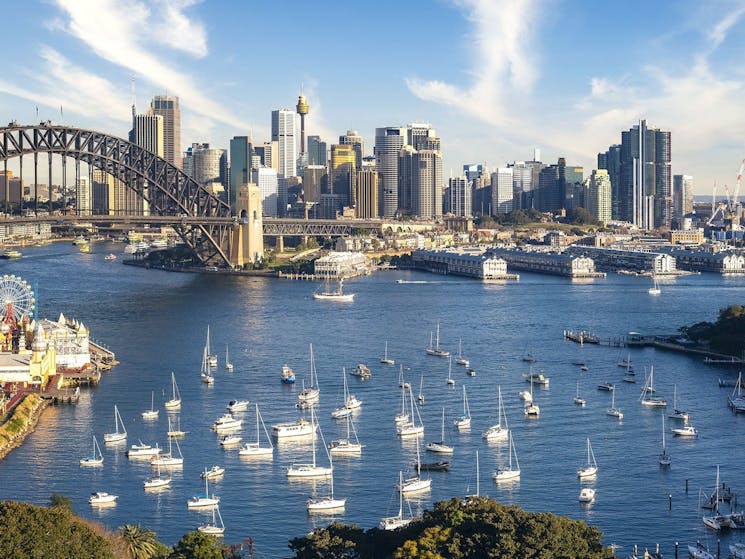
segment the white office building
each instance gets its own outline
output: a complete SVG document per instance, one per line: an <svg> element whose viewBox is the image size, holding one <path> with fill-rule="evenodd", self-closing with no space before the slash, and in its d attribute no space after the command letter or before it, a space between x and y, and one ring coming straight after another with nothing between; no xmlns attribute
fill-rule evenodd
<svg viewBox="0 0 745 559"><path fill-rule="evenodd" d="M495 215L501 213L510 213L513 209L513 167L505 167L503 168L498 168L495 172L491 174L492 194L492 213Z"/></svg>
<svg viewBox="0 0 745 559"><path fill-rule="evenodd" d="M296 171L297 157L296 132L296 115L295 111L288 109L272 110L271 117L271 138L272 142L276 141L278 146L278 158L277 175L285 177L293 177L297 175Z"/></svg>
<svg viewBox="0 0 745 559"><path fill-rule="evenodd" d="M279 194L277 170L265 167L252 170L252 182L256 184L259 188L262 204L262 215L269 217L278 217L278 212Z"/></svg>

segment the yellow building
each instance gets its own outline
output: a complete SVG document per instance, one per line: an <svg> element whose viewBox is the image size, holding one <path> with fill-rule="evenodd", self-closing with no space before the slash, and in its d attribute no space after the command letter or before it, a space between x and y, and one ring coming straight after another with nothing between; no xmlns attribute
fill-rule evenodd
<svg viewBox="0 0 745 559"><path fill-rule="evenodd" d="M354 198L355 194L354 189L356 169L356 153L353 145L348 145L336 144L331 146L331 160L329 180L330 193L341 196L342 205L347 206L354 206L356 202Z"/></svg>
<svg viewBox="0 0 745 559"><path fill-rule="evenodd" d="M35 386L45 388L50 378L56 374L56 352L52 344L48 344L43 329L40 324L35 328L31 351L23 350L17 354L13 353L0 353L0 384L15 384L19 386Z"/></svg>

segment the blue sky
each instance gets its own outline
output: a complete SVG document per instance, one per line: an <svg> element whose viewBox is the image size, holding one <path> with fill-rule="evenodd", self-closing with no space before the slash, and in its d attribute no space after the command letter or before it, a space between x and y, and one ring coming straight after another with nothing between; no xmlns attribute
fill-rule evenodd
<svg viewBox="0 0 745 559"><path fill-rule="evenodd" d="M595 167L595 157L640 118L672 132L674 173L694 174L697 193L709 193L715 180L733 191L745 144L745 0L596 2L589 0L379 0L375 2L341 2L205 0L45 0L14 3L5 7L6 66L0 80L0 99L4 121L34 122L38 105L39 119L60 122L60 105L65 123L125 135L130 125L131 76L135 74L137 106L143 112L151 95L168 92L182 97L182 147L198 141L226 148L231 136L251 132L257 141L268 139L271 109L294 106L302 88L311 105L307 129L331 142L351 127L366 137L366 151L371 152L375 127L418 121L430 121L442 138L445 174L458 173L463 163L484 162L492 168L509 161L531 158L533 147L540 147L543 161L553 162L560 156L589 170Z"/></svg>

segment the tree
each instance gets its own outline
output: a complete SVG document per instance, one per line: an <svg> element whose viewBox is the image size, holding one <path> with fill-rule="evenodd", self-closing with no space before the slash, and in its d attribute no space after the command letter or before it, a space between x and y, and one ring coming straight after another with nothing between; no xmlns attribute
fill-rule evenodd
<svg viewBox="0 0 745 559"><path fill-rule="evenodd" d="M168 559L223 559L222 547L214 536L207 535L197 531L191 531L184 535L174 547Z"/></svg>
<svg viewBox="0 0 745 559"><path fill-rule="evenodd" d="M138 524L136 525L125 525L120 527L118 531L119 538L123 541L126 554L130 559L150 559L162 552L162 545L157 540L155 532Z"/></svg>
<svg viewBox="0 0 745 559"><path fill-rule="evenodd" d="M72 501L67 497L61 494L57 493L53 493L50 498L49 506L53 508L56 507L61 507L72 511Z"/></svg>

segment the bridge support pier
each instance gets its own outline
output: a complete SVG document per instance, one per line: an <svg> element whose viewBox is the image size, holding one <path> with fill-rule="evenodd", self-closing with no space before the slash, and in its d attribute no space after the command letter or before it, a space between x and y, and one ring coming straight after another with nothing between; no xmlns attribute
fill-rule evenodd
<svg viewBox="0 0 745 559"><path fill-rule="evenodd" d="M284 237L280 234L277 238L277 249L279 253L285 252L284 251Z"/></svg>
<svg viewBox="0 0 745 559"><path fill-rule="evenodd" d="M230 264L234 267L241 268L246 264L253 264L261 261L264 255L261 201L259 189L256 184L250 183L239 187L236 198L236 212L239 217L239 225L234 228L231 241Z"/></svg>

